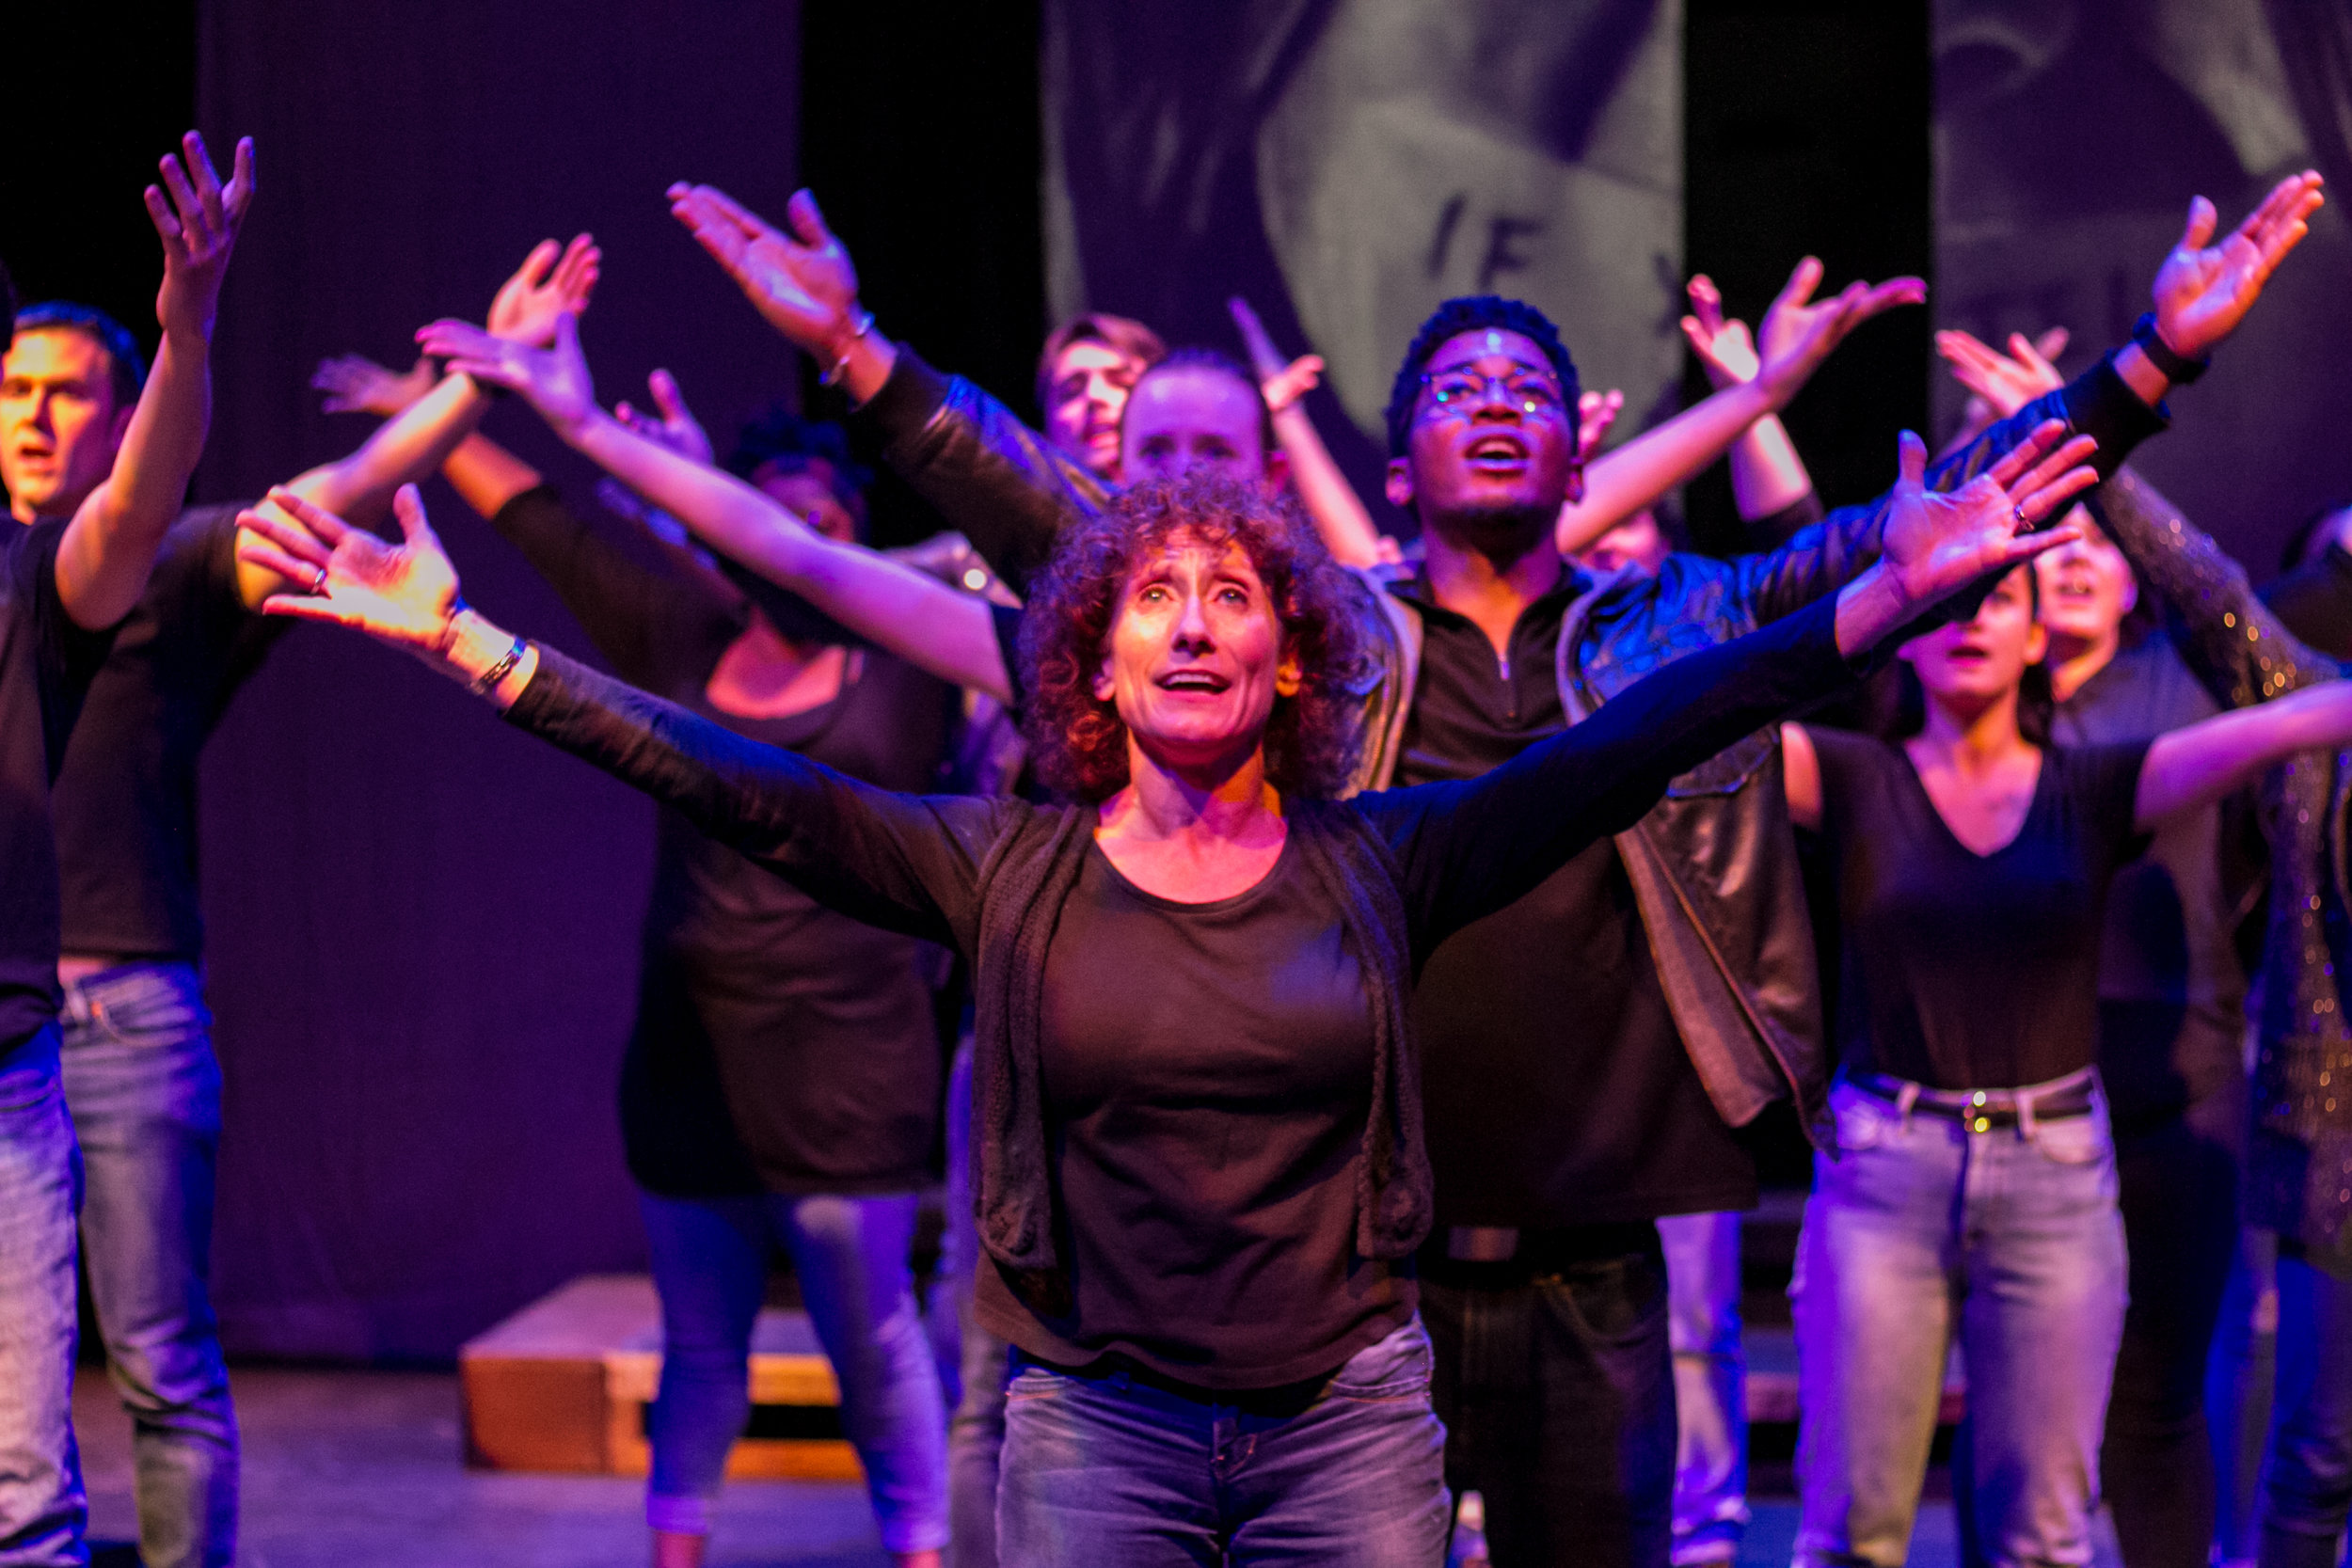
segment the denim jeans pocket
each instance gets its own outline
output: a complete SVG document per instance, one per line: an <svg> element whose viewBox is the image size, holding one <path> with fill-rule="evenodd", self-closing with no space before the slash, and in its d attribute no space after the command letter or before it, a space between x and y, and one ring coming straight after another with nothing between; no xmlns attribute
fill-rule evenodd
<svg viewBox="0 0 2352 1568"><path fill-rule="evenodd" d="M2067 1165L2085 1165L2096 1163L2110 1154L2111 1141L2106 1117L2095 1112L2084 1115L2037 1121L2032 1141L2042 1155L2056 1164Z"/></svg>
<svg viewBox="0 0 2352 1568"><path fill-rule="evenodd" d="M1897 1107L1864 1090L1843 1082L1833 1085L1829 1102L1835 1123L1838 1147L1841 1151L1856 1151L1876 1148L1900 1130L1902 1117Z"/></svg>
<svg viewBox="0 0 2352 1568"><path fill-rule="evenodd" d="M212 1020L202 995L201 983L193 971L179 965L161 965L120 972L86 986L90 1027L120 1045L135 1047L166 1047L181 1044L191 1037L209 1034Z"/></svg>
<svg viewBox="0 0 2352 1568"><path fill-rule="evenodd" d="M1325 1389L1328 1398L1371 1402L1383 1402L1426 1398L1434 1372L1434 1351L1418 1314L1406 1324L1353 1355L1332 1377Z"/></svg>
<svg viewBox="0 0 2352 1568"><path fill-rule="evenodd" d="M0 1112L21 1112L60 1094L59 1060L56 1025L48 1025L10 1050L0 1051Z"/></svg>

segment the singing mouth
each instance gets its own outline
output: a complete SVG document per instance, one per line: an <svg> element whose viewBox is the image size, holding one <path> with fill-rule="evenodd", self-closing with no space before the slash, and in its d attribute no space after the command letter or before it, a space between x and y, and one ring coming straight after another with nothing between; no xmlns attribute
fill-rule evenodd
<svg viewBox="0 0 2352 1568"><path fill-rule="evenodd" d="M1518 436L1503 432L1498 432L1479 437L1466 449L1466 455L1471 463L1481 465L1514 465L1525 462L1528 456L1526 445Z"/></svg>
<svg viewBox="0 0 2352 1568"><path fill-rule="evenodd" d="M1230 689L1231 680L1210 672L1198 670L1185 670L1168 673L1158 677L1156 683L1162 689L1182 693L1218 694Z"/></svg>

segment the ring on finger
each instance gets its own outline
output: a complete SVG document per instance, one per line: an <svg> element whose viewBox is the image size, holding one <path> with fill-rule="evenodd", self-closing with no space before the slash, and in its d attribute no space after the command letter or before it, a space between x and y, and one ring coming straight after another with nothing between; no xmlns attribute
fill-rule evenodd
<svg viewBox="0 0 2352 1568"><path fill-rule="evenodd" d="M308 588L307 593L313 596L326 596L328 574L325 565L320 565L315 568L314 576Z"/></svg>
<svg viewBox="0 0 2352 1568"><path fill-rule="evenodd" d="M2013 517L2020 531L2029 531L2033 526L2025 514L2022 502L2013 504L2012 509Z"/></svg>

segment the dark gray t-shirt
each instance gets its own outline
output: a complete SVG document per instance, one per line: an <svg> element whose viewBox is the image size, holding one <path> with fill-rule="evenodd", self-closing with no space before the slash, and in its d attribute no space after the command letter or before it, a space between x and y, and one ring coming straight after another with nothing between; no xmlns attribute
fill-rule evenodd
<svg viewBox="0 0 2352 1568"><path fill-rule="evenodd" d="M1374 1025L1360 964L1343 939L1341 909L1305 870L1294 841L1257 886L1211 903L1177 904L1136 888L1092 845L1060 918L1044 973L1041 1071L1074 1307L1061 1319L1040 1318L1040 1358L1077 1366L1112 1354L1192 1385L1269 1386L1317 1376L1404 1323L1412 1299L1394 1274L1356 1255L1356 1165L1372 1103ZM982 1270L981 1290L1002 1291L994 1270Z"/></svg>
<svg viewBox="0 0 2352 1568"><path fill-rule="evenodd" d="M0 1058L53 1020L61 1001L56 975L60 902L57 843L50 797L81 705L112 640L112 633L87 632L72 623L56 588L56 557L66 525L54 521L26 526L10 523L0 571Z"/></svg>
<svg viewBox="0 0 2352 1568"><path fill-rule="evenodd" d="M56 794L56 836L63 875L62 950L68 953L196 962L203 950L197 844L197 770L201 749L233 694L291 622L248 612L238 591L233 552L238 504L192 509L176 521L163 542L144 595L121 626L72 737Z"/></svg>
<svg viewBox="0 0 2352 1568"><path fill-rule="evenodd" d="M2016 836L1990 854L1976 854L1958 840L1934 805L1903 748L1870 736L1809 730L1820 763L1822 797L1821 835L1833 860L1841 932L1837 1039L1842 1065L1947 1089L2007 1088L2049 1082L2091 1065L2097 1053L2099 959L2106 890L2117 870L2142 851L2147 838L2134 827L2135 798L2146 744L2044 748L2034 797Z"/></svg>

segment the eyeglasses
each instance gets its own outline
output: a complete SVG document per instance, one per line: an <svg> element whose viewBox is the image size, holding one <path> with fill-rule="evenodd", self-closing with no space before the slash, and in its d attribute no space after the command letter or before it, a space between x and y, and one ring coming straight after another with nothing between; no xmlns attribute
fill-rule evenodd
<svg viewBox="0 0 2352 1568"><path fill-rule="evenodd" d="M1530 415L1557 414L1565 405L1562 390L1551 377L1530 367L1518 366L1501 376L1488 376L1464 369L1422 373L1420 384L1429 391L1432 409L1465 416L1501 390L1507 404Z"/></svg>

